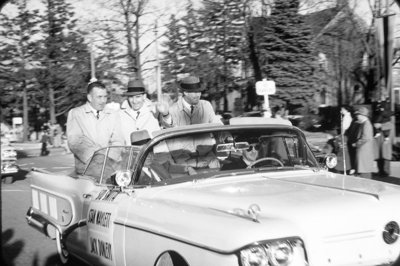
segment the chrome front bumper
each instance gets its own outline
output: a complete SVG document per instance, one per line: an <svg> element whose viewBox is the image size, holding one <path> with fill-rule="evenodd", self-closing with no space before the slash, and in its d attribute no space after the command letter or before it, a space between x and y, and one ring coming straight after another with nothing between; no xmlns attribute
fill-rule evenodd
<svg viewBox="0 0 400 266"><path fill-rule="evenodd" d="M36 213L32 207L28 209L26 216L27 223L34 228L43 234L52 239L54 239L54 234L49 232L49 224L51 227L51 232L54 232L54 228L59 229L57 230L61 231L59 227L55 224L51 222L38 213Z"/></svg>

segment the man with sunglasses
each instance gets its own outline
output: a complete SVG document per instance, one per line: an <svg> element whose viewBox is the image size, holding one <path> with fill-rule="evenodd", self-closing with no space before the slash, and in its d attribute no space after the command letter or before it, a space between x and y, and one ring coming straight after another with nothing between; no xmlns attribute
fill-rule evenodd
<svg viewBox="0 0 400 266"><path fill-rule="evenodd" d="M243 169L247 168L253 164L258 158L259 155L260 145L257 143L253 144L250 144L248 148L244 150L240 150L241 154L242 155L238 157L236 156L232 156L225 161L223 163L221 170L230 170Z"/></svg>

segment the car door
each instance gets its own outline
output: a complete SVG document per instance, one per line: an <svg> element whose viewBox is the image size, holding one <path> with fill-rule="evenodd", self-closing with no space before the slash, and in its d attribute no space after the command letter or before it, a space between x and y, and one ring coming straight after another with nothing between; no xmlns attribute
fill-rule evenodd
<svg viewBox="0 0 400 266"><path fill-rule="evenodd" d="M115 226L114 222L116 219L123 218L118 212L119 209L123 209L127 201L128 195L122 191L120 187L113 183L113 178L118 171L126 171L130 166L130 161L132 160L131 147L109 147L105 153L105 156L100 156L103 152L94 155L85 173L93 173L97 171L96 178L98 175L97 186L91 192L84 195L84 201L82 211L82 216L86 218L86 226L81 228L81 236L86 239L86 251L89 256L89 261L94 265L116 265L116 259L114 242L116 245L120 244L113 241L119 237L115 235ZM98 158L104 158L104 163Z"/></svg>
<svg viewBox="0 0 400 266"><path fill-rule="evenodd" d="M118 215L117 211L119 201L116 197L121 193L120 191L106 188L100 191L96 197L87 201L87 241L86 243L90 257L90 261L95 265L115 265L114 244L113 245L114 231L114 221Z"/></svg>

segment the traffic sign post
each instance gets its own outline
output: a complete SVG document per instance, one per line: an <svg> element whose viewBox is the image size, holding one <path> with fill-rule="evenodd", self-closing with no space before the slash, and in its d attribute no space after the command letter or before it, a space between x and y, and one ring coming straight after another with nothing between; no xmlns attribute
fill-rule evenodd
<svg viewBox="0 0 400 266"><path fill-rule="evenodd" d="M264 79L261 81L256 82L256 91L257 95L264 96L264 109L263 107L264 113L264 117L271 117L271 112L269 104L269 95L275 94L276 90L275 82L271 80Z"/></svg>

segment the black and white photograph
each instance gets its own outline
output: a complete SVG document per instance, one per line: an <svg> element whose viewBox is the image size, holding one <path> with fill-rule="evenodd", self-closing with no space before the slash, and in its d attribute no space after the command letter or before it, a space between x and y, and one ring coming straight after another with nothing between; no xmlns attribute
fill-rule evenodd
<svg viewBox="0 0 400 266"><path fill-rule="evenodd" d="M1 197L1 266L375 266L400 266L400 0L0 0Z"/></svg>

